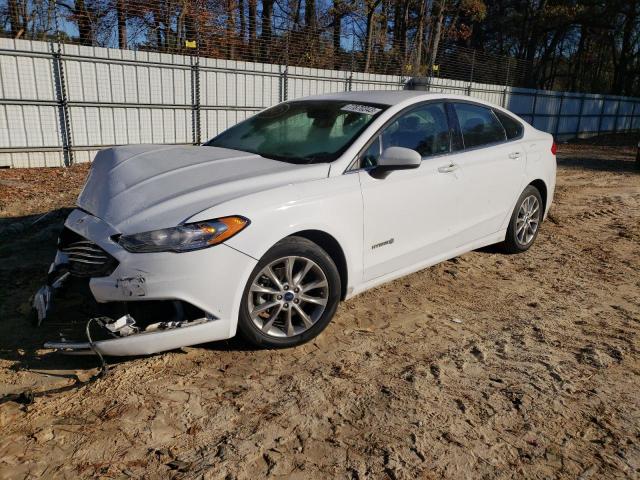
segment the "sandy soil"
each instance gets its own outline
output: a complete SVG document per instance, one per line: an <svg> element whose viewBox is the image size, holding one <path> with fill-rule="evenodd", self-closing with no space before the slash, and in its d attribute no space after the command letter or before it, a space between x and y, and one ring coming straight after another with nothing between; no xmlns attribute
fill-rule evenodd
<svg viewBox="0 0 640 480"><path fill-rule="evenodd" d="M633 163L633 149L575 145L560 149L557 199L535 245L527 254L507 256L492 248L470 253L381 287L342 304L334 321L315 342L288 351L253 351L235 340L116 363L104 379L83 383L97 371L95 358L62 357L38 348L54 326L35 329L25 322L29 296L41 280L53 253L58 229L82 182L87 168L0 172L0 396L0 478L46 477L249 478L520 478L637 478L640 474L640 294L640 176ZM36 392L33 403L24 391Z"/></svg>

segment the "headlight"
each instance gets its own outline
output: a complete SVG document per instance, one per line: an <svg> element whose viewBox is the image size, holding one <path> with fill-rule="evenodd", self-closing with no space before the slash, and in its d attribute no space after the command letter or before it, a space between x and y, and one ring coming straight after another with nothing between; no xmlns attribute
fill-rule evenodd
<svg viewBox="0 0 640 480"><path fill-rule="evenodd" d="M146 252L161 252L165 251L182 252L191 251L206 248L224 242L248 226L250 221L242 216L230 216L208 221L186 224L175 227L129 235L123 235L119 237L118 242L122 247L131 252L137 253Z"/></svg>

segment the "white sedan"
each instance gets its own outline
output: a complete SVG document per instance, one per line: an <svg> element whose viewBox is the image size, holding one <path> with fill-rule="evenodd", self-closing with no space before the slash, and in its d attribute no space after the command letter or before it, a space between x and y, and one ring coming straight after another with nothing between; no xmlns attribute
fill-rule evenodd
<svg viewBox="0 0 640 480"><path fill-rule="evenodd" d="M91 350L106 355L146 354L241 335L256 346L289 347L311 340L329 325L339 302L383 283L486 245L501 243L507 252L523 252L533 244L553 198L556 169L554 139L502 108L467 97L411 91L371 92L322 95L280 103L226 130L202 146L126 146L103 150L97 155L75 209L66 220L48 282L33 299L40 321L48 315L53 294L68 277L87 278L93 297L107 307L126 306L115 319L98 320L104 339L78 343L52 342L47 346L63 350Z"/></svg>

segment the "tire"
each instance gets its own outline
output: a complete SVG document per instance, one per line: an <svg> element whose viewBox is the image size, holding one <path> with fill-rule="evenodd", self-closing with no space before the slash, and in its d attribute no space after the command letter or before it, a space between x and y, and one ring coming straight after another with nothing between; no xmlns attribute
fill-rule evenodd
<svg viewBox="0 0 640 480"><path fill-rule="evenodd" d="M284 348L300 345L312 339L324 330L333 317L341 297L341 280L336 266L331 258L321 247L305 238L292 236L281 240L266 253L253 270L243 293L238 323L238 330L241 336L255 346L267 348Z"/></svg>
<svg viewBox="0 0 640 480"><path fill-rule="evenodd" d="M508 253L521 253L527 251L533 244L538 234L540 225L543 219L544 209L542 198L538 189L532 185L528 185L524 190L518 199L510 220L505 239L502 245L503 249Z"/></svg>

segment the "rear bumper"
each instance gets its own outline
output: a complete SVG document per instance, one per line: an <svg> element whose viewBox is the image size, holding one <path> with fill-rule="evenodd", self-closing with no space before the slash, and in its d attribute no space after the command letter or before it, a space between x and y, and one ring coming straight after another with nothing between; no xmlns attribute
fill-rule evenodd
<svg viewBox="0 0 640 480"><path fill-rule="evenodd" d="M143 355L195 344L230 338L235 335L242 295L250 274L257 263L255 259L224 244L206 249L184 253L163 252L155 253L129 253L110 238L117 233L110 225L95 217L79 210L73 210L65 223L66 227L101 247L118 261L118 265L109 276L89 278L89 287L97 302L123 302L157 300L180 300L193 305L205 312L207 321L196 325L159 331L137 333L129 336L94 342L94 348L104 355ZM90 348L88 343L49 342L48 347L63 350L81 351ZM52 271L67 260L64 254L58 252Z"/></svg>

